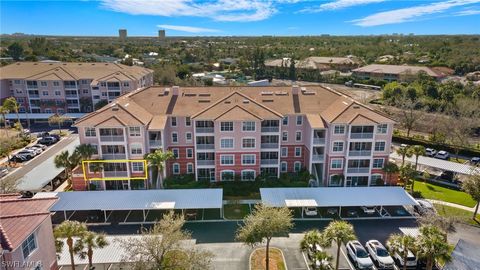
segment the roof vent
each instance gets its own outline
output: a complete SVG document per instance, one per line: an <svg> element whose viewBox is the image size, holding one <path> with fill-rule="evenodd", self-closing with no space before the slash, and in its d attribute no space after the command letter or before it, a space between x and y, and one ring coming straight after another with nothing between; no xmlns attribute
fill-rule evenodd
<svg viewBox="0 0 480 270"><path fill-rule="evenodd" d="M303 91L302 93L305 95L314 95L317 93L313 91Z"/></svg>
<svg viewBox="0 0 480 270"><path fill-rule="evenodd" d="M195 97L196 95L196 93L185 93L182 95L189 97Z"/></svg>
<svg viewBox="0 0 480 270"><path fill-rule="evenodd" d="M118 111L119 109L118 105L114 104L112 107L112 111Z"/></svg>
<svg viewBox="0 0 480 270"><path fill-rule="evenodd" d="M288 92L284 91L277 91L276 90L275 95L280 96L287 96L288 94Z"/></svg>
<svg viewBox="0 0 480 270"><path fill-rule="evenodd" d="M197 96L201 97L208 97L212 95L209 93L199 93L200 94Z"/></svg>
<svg viewBox="0 0 480 270"><path fill-rule="evenodd" d="M249 102L249 100L245 99L243 101L244 104L248 104Z"/></svg>
<svg viewBox="0 0 480 270"><path fill-rule="evenodd" d="M269 91L262 91L261 94L263 96L269 96L273 95L273 92Z"/></svg>
<svg viewBox="0 0 480 270"><path fill-rule="evenodd" d="M262 102L267 103L273 102L275 100L271 99L263 99Z"/></svg>
<svg viewBox="0 0 480 270"><path fill-rule="evenodd" d="M353 108L355 109L359 109L361 107L358 105L354 105Z"/></svg>
<svg viewBox="0 0 480 270"><path fill-rule="evenodd" d="M228 100L223 103L227 104L231 104L231 101Z"/></svg>
<svg viewBox="0 0 480 270"><path fill-rule="evenodd" d="M210 103L210 100L208 99L202 99L197 102L201 103Z"/></svg>

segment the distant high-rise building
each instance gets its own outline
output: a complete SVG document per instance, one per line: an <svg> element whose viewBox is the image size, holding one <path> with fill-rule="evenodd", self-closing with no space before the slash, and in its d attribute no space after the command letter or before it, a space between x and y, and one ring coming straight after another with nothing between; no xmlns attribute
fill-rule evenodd
<svg viewBox="0 0 480 270"><path fill-rule="evenodd" d="M158 32L158 36L160 40L165 40L166 34L165 30L159 30Z"/></svg>
<svg viewBox="0 0 480 270"><path fill-rule="evenodd" d="M119 29L119 37L121 40L125 40L127 37L127 30L125 29Z"/></svg>

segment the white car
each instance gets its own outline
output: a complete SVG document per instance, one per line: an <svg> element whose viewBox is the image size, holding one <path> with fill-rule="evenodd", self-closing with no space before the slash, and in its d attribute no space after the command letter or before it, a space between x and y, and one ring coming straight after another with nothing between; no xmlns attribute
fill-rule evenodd
<svg viewBox="0 0 480 270"><path fill-rule="evenodd" d="M432 203L426 200L419 199L415 201L419 204L418 205L414 205L414 211L421 215L431 214L435 214L436 212L436 210Z"/></svg>
<svg viewBox="0 0 480 270"><path fill-rule="evenodd" d="M416 267L417 265L417 259L415 255L409 250L408 253L406 262L406 266L409 267ZM404 264L405 266L404 261L401 255L397 253L396 252L393 256L403 268Z"/></svg>
<svg viewBox="0 0 480 270"><path fill-rule="evenodd" d="M434 149L430 148L426 148L425 150L426 156L430 157L434 157L437 153L438 152Z"/></svg>
<svg viewBox="0 0 480 270"><path fill-rule="evenodd" d="M372 207L362 206L361 208L365 214L374 214L376 211L376 207Z"/></svg>
<svg viewBox="0 0 480 270"><path fill-rule="evenodd" d="M318 214L317 208L315 207L306 207L303 209L306 216L317 216Z"/></svg>
<svg viewBox="0 0 480 270"><path fill-rule="evenodd" d="M448 160L450 156L450 155L447 151L441 150L443 151L440 151L433 157L444 160Z"/></svg>
<svg viewBox="0 0 480 270"><path fill-rule="evenodd" d="M32 147L25 147L26 150L30 150L34 151L36 155L38 155L42 153L44 151L40 148L36 148L38 147L30 146Z"/></svg>
<svg viewBox="0 0 480 270"><path fill-rule="evenodd" d="M366 242L366 248L372 259L378 264L379 268L386 269L393 269L394 267L394 261L385 247L377 240L370 240Z"/></svg>
<svg viewBox="0 0 480 270"><path fill-rule="evenodd" d="M16 154L16 155L21 156L23 156L27 158L28 159L32 158L36 156L36 152L32 150L25 149L21 151Z"/></svg>
<svg viewBox="0 0 480 270"><path fill-rule="evenodd" d="M46 150L47 148L47 146L42 144L36 144L31 147L34 147L39 148L43 150Z"/></svg>
<svg viewBox="0 0 480 270"><path fill-rule="evenodd" d="M372 269L373 267L373 263L367 252L364 247L363 247L359 241L355 240L356 241L349 241L346 246L347 251L349 255L358 269Z"/></svg>

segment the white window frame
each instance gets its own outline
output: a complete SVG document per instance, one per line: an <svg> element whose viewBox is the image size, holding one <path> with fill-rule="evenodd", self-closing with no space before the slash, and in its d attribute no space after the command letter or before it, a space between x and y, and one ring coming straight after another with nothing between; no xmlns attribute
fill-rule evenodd
<svg viewBox="0 0 480 270"><path fill-rule="evenodd" d="M187 174L193 174L194 172L194 164L190 162L188 163L187 164Z"/></svg>
<svg viewBox="0 0 480 270"><path fill-rule="evenodd" d="M301 142L302 140L302 131L296 131L295 134L295 141L297 142ZM300 138L298 138L298 135L300 135Z"/></svg>
<svg viewBox="0 0 480 270"><path fill-rule="evenodd" d="M171 150L175 158L178 158L176 159L180 158L180 152L178 148L172 148L172 150Z"/></svg>
<svg viewBox="0 0 480 270"><path fill-rule="evenodd" d="M46 81L41 81L40 84L40 86L45 87L49 86L48 85Z"/></svg>
<svg viewBox="0 0 480 270"><path fill-rule="evenodd" d="M302 168L302 165L300 161L295 161L294 164L294 172L300 172ZM297 169L297 165L301 165L298 167Z"/></svg>
<svg viewBox="0 0 480 270"><path fill-rule="evenodd" d="M138 143L134 143L130 145L130 154L133 155L142 155L143 153L143 148L142 144ZM139 151L135 151L135 152L135 154L133 150L138 150L139 148L141 153L136 153L137 152Z"/></svg>
<svg viewBox="0 0 480 270"><path fill-rule="evenodd" d="M181 170L180 165L179 163L173 163L172 166L172 173L175 175L179 175ZM176 171L176 166L178 169L178 171Z"/></svg>
<svg viewBox="0 0 480 270"><path fill-rule="evenodd" d="M282 131L282 142L287 142L288 140L288 131ZM284 135L286 135L286 137L284 140Z"/></svg>
<svg viewBox="0 0 480 270"><path fill-rule="evenodd" d="M343 159L334 158L336 159L331 159L331 162L330 169L335 170L339 170L343 169ZM334 161L340 161L340 167L338 168L334 167L333 164L334 166Z"/></svg>
<svg viewBox="0 0 480 270"><path fill-rule="evenodd" d="M256 130L256 125L255 121L243 121L242 124L242 131L245 132L255 132ZM252 128L251 130L252 126L248 125L245 124L253 124L253 130Z"/></svg>
<svg viewBox="0 0 480 270"><path fill-rule="evenodd" d="M55 90L54 93L56 96L61 96L61 91L59 90Z"/></svg>
<svg viewBox="0 0 480 270"><path fill-rule="evenodd" d="M186 148L186 158L189 159L193 159L194 157L194 153L193 148ZM189 157L189 150L191 151L191 155Z"/></svg>
<svg viewBox="0 0 480 270"><path fill-rule="evenodd" d="M222 170L220 173L221 181L234 181L235 179L235 171L233 170ZM224 173L231 173L233 176L231 180L225 180L224 177Z"/></svg>
<svg viewBox="0 0 480 270"><path fill-rule="evenodd" d="M242 140L242 149L255 149L256 147L256 139L253 137L243 137ZM244 144L244 140L253 140L253 147L245 147Z"/></svg>
<svg viewBox="0 0 480 270"><path fill-rule="evenodd" d="M220 155L220 165L223 166L235 166L235 155L231 154L226 154L224 155ZM231 157L232 159L232 164L224 164L224 158L228 158L226 157Z"/></svg>
<svg viewBox="0 0 480 270"><path fill-rule="evenodd" d="M221 138L220 141L220 149L234 149L235 145L235 141L234 138L230 137L223 137L225 138ZM222 141L224 141L225 140L231 140L232 142L232 146L230 147L225 147L222 145Z"/></svg>
<svg viewBox="0 0 480 270"><path fill-rule="evenodd" d="M244 181L254 181L256 176L256 171L251 169L244 169L246 170L242 170L241 173L241 180ZM244 173L250 173L253 172L253 179L244 179Z"/></svg>
<svg viewBox="0 0 480 270"><path fill-rule="evenodd" d="M170 118L170 123L171 127L177 127L178 123L177 117L174 116Z"/></svg>
<svg viewBox="0 0 480 270"><path fill-rule="evenodd" d="M284 126L288 126L289 121L289 117L287 116L286 116L282 118L282 125Z"/></svg>
<svg viewBox="0 0 480 270"><path fill-rule="evenodd" d="M370 177L369 181L369 185L372 186L372 183L377 179L374 179L374 175L375 177L380 176L379 178L383 180L385 180L382 178L384 178L382 174L374 173L376 174L372 174ZM376 186L378 185L373 185Z"/></svg>
<svg viewBox="0 0 480 270"><path fill-rule="evenodd" d="M191 125L191 118L189 117L185 117L185 125L186 127L190 127Z"/></svg>
<svg viewBox="0 0 480 270"><path fill-rule="evenodd" d="M302 147L295 147L294 153L294 157L301 157L302 155ZM297 155L297 149L301 150L298 152L300 154Z"/></svg>
<svg viewBox="0 0 480 270"><path fill-rule="evenodd" d="M86 127L85 130L85 137L96 137L96 129L92 127Z"/></svg>
<svg viewBox="0 0 480 270"><path fill-rule="evenodd" d="M345 134L346 129L345 126L346 125L334 125L333 130L333 134L337 135L341 135ZM341 132L337 132L337 127L338 129L342 128L344 130Z"/></svg>
<svg viewBox="0 0 480 270"><path fill-rule="evenodd" d="M144 172L145 168L144 167L144 162L132 162L132 172ZM134 167L137 166L138 166L141 165L142 170L137 170L139 169Z"/></svg>
<svg viewBox="0 0 480 270"><path fill-rule="evenodd" d="M23 259L26 259L31 255L38 249L38 245L36 237L36 232L34 232L31 234L22 242L21 247L22 251ZM25 249L29 250L28 251L28 254L24 253ZM32 248L31 246L32 242L34 247Z"/></svg>
<svg viewBox="0 0 480 270"><path fill-rule="evenodd" d="M185 134L185 138L186 142L192 142L192 140L193 136L191 132L186 132ZM188 139L188 135L190 135L190 139Z"/></svg>
<svg viewBox="0 0 480 270"><path fill-rule="evenodd" d="M337 177L335 176L339 176L339 174L333 174L329 176L329 181L328 186L335 187L341 187L342 185L341 181L338 185L332 185L332 178Z"/></svg>
<svg viewBox="0 0 480 270"><path fill-rule="evenodd" d="M282 161L280 165L280 168L281 172L288 172L288 162L284 161ZM283 165L285 165L285 168L283 168Z"/></svg>
<svg viewBox="0 0 480 270"><path fill-rule="evenodd" d="M387 134L388 132L388 124L378 124L376 128L376 133L379 134Z"/></svg>
<svg viewBox="0 0 480 270"><path fill-rule="evenodd" d="M223 132L233 132L234 130L234 122L232 121L222 121L224 122L220 122L220 131ZM231 123L231 130L227 130L225 129L224 131L224 125L225 123L225 128L229 126L226 125L229 124Z"/></svg>
<svg viewBox="0 0 480 270"><path fill-rule="evenodd" d="M171 135L171 142L177 144L179 142L178 137L178 133L176 132L172 132ZM175 142L174 137L176 137L176 141Z"/></svg>
<svg viewBox="0 0 480 270"><path fill-rule="evenodd" d="M43 90L42 93L43 96L48 96L49 94L48 90Z"/></svg>
<svg viewBox="0 0 480 270"><path fill-rule="evenodd" d="M374 146L373 148L374 152L385 152L386 146L387 145L386 141L381 141L381 140L379 141L375 141L373 145ZM383 143L383 150L376 150L376 144L379 143Z"/></svg>
<svg viewBox="0 0 480 270"><path fill-rule="evenodd" d="M296 119L295 123L296 121L296 126L302 126L303 124L303 115L297 115L295 121Z"/></svg>
<svg viewBox="0 0 480 270"><path fill-rule="evenodd" d="M141 137L141 127L137 126L133 127L129 127L129 136L132 137Z"/></svg>
<svg viewBox="0 0 480 270"><path fill-rule="evenodd" d="M340 153L345 151L345 142L343 141L333 141L332 144L332 152L336 153ZM337 143L341 143L342 145L342 150L338 151L335 150L335 144Z"/></svg>
<svg viewBox="0 0 480 270"><path fill-rule="evenodd" d="M288 147L281 147L281 157L288 157ZM285 152L285 156L284 153L284 148L286 150Z"/></svg>
<svg viewBox="0 0 480 270"><path fill-rule="evenodd" d="M372 162L372 168L375 169L382 169L384 167L385 159L383 158L374 158ZM375 161L379 161L377 160L381 160L381 165L380 167L376 166Z"/></svg>
<svg viewBox="0 0 480 270"><path fill-rule="evenodd" d="M241 163L242 165L251 166L256 165L256 155L254 154L242 154L241 157ZM253 156L253 163L244 163L244 158L247 156Z"/></svg>

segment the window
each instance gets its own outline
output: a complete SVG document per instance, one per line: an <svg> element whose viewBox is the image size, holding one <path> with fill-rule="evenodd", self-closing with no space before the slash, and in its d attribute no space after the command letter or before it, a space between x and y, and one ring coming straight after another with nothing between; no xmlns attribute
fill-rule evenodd
<svg viewBox="0 0 480 270"><path fill-rule="evenodd" d="M44 111L46 113L52 113L52 109L50 108L45 108Z"/></svg>
<svg viewBox="0 0 480 270"><path fill-rule="evenodd" d="M191 148L187 148L186 151L186 157L190 159L191 158L193 158L193 149Z"/></svg>
<svg viewBox="0 0 480 270"><path fill-rule="evenodd" d="M288 148L286 147L282 147L281 150L281 157L288 157Z"/></svg>
<svg viewBox="0 0 480 270"><path fill-rule="evenodd" d="M140 144L132 144L131 147L131 154L134 155L141 155L142 153L142 145Z"/></svg>
<svg viewBox="0 0 480 270"><path fill-rule="evenodd" d="M42 87L46 87L47 86L47 82L45 81L41 81L40 84Z"/></svg>
<svg viewBox="0 0 480 270"><path fill-rule="evenodd" d="M248 149L255 148L255 138L243 138L242 141L242 148L246 148Z"/></svg>
<svg viewBox="0 0 480 270"><path fill-rule="evenodd" d="M381 124L377 125L377 133L381 134L385 134L387 133L388 125L386 124Z"/></svg>
<svg viewBox="0 0 480 270"><path fill-rule="evenodd" d="M186 117L185 120L185 126L191 126L191 118L190 117Z"/></svg>
<svg viewBox="0 0 480 270"><path fill-rule="evenodd" d="M287 172L288 168L287 162L283 161L282 163L281 161L281 172Z"/></svg>
<svg viewBox="0 0 480 270"><path fill-rule="evenodd" d="M334 134L344 134L345 132L345 126L339 125L335 125L334 128Z"/></svg>
<svg viewBox="0 0 480 270"><path fill-rule="evenodd" d="M96 132L95 128L87 127L85 129L85 136L88 137L96 137Z"/></svg>
<svg viewBox="0 0 480 270"><path fill-rule="evenodd" d="M98 145L94 144L90 144L94 150L93 153L94 155L98 155Z"/></svg>
<svg viewBox="0 0 480 270"><path fill-rule="evenodd" d="M255 122L251 121L247 121L242 123L242 131L246 131L250 132L255 131Z"/></svg>
<svg viewBox="0 0 480 270"><path fill-rule="evenodd" d="M188 163L187 166L187 174L193 174L194 170L193 169L193 163Z"/></svg>
<svg viewBox="0 0 480 270"><path fill-rule="evenodd" d="M329 187L330 186L342 186L342 177L340 175L334 174L335 175L330 175Z"/></svg>
<svg viewBox="0 0 480 270"><path fill-rule="evenodd" d="M303 116L299 115L300 116L296 116L296 125L299 126L303 124Z"/></svg>
<svg viewBox="0 0 480 270"><path fill-rule="evenodd" d="M102 92L101 95L102 93L102 97L107 97L107 92Z"/></svg>
<svg viewBox="0 0 480 270"><path fill-rule="evenodd" d="M234 165L234 155L221 155L221 165L225 165L229 166Z"/></svg>
<svg viewBox="0 0 480 270"><path fill-rule="evenodd" d="M176 163L174 163L173 166L173 174L180 174L180 164Z"/></svg>
<svg viewBox="0 0 480 270"><path fill-rule="evenodd" d="M144 163L142 162L132 162L132 171L135 172L143 172L144 170Z"/></svg>
<svg viewBox="0 0 480 270"><path fill-rule="evenodd" d="M221 142L220 148L223 149L233 149L234 145L234 141L233 138L222 138L220 142Z"/></svg>
<svg viewBox="0 0 480 270"><path fill-rule="evenodd" d="M228 132L233 131L233 122L221 122L221 131L224 132Z"/></svg>
<svg viewBox="0 0 480 270"><path fill-rule="evenodd" d="M385 142L383 141L377 141L379 142L375 142L374 151L381 152L385 151Z"/></svg>
<svg viewBox="0 0 480 270"><path fill-rule="evenodd" d="M42 95L44 96L48 96L49 95L48 91L42 91Z"/></svg>
<svg viewBox="0 0 480 270"><path fill-rule="evenodd" d="M26 259L37 247L37 245L35 235L33 232L22 244L23 258Z"/></svg>
<svg viewBox="0 0 480 270"><path fill-rule="evenodd" d="M333 150L331 151L336 152L343 152L344 144L344 142L334 142L333 145Z"/></svg>
<svg viewBox="0 0 480 270"><path fill-rule="evenodd" d="M83 79L79 82L81 82L81 84L86 84L89 82L87 80Z"/></svg>
<svg viewBox="0 0 480 270"><path fill-rule="evenodd" d="M383 168L384 160L385 159L374 159L373 162L373 168L375 168L379 169Z"/></svg>
<svg viewBox="0 0 480 270"><path fill-rule="evenodd" d="M88 89L84 89L82 90L83 94L88 94L89 92L89 90Z"/></svg>
<svg viewBox="0 0 480 270"><path fill-rule="evenodd" d="M175 117L171 117L171 125L172 127L176 127L177 125L177 118Z"/></svg>
<svg viewBox="0 0 480 270"><path fill-rule="evenodd" d="M178 134L175 132L174 131L171 135L172 139L173 144L174 143L178 143Z"/></svg>
<svg viewBox="0 0 480 270"><path fill-rule="evenodd" d="M297 142L301 141L302 139L302 135L301 131L296 131L295 138Z"/></svg>
<svg viewBox="0 0 480 270"><path fill-rule="evenodd" d="M383 178L381 174L372 174L371 177L370 185L374 186L377 185L383 185L386 183L384 183L382 178Z"/></svg>
<svg viewBox="0 0 480 270"><path fill-rule="evenodd" d="M178 159L179 157L179 149L178 148L174 148L173 150L172 148L172 152L174 156L174 157Z"/></svg>
<svg viewBox="0 0 480 270"><path fill-rule="evenodd" d="M140 127L129 127L129 133L130 137L140 137L141 135L140 131L141 133Z"/></svg>
<svg viewBox="0 0 480 270"><path fill-rule="evenodd" d="M287 124L288 126L288 116L284 116L286 117L283 117L282 121L282 125L286 126Z"/></svg>
<svg viewBox="0 0 480 270"><path fill-rule="evenodd" d="M331 169L342 169L343 167L343 160L341 159L332 159L331 164Z"/></svg>
<svg viewBox="0 0 480 270"><path fill-rule="evenodd" d="M106 82L100 82L100 86L102 87L106 87Z"/></svg>
<svg viewBox="0 0 480 270"><path fill-rule="evenodd" d="M256 156L253 154L243 154L242 157L242 165L255 165L256 161Z"/></svg>
<svg viewBox="0 0 480 270"><path fill-rule="evenodd" d="M295 147L295 157L301 157L302 153L302 148L300 147Z"/></svg>
<svg viewBox="0 0 480 270"><path fill-rule="evenodd" d="M187 142L191 142L192 140L192 133L190 132L188 132L184 135L186 136L186 140Z"/></svg>
<svg viewBox="0 0 480 270"><path fill-rule="evenodd" d="M294 163L294 172L299 172L301 169L301 162L298 161Z"/></svg>
<svg viewBox="0 0 480 270"><path fill-rule="evenodd" d="M53 86L58 87L60 85L59 81L54 81L53 84Z"/></svg>
<svg viewBox="0 0 480 270"><path fill-rule="evenodd" d="M282 134L282 141L284 142L288 141L288 132L287 131L283 131Z"/></svg>
<svg viewBox="0 0 480 270"><path fill-rule="evenodd" d="M250 181L256 180L255 179L255 171L253 170L243 170L241 173L241 180Z"/></svg>
<svg viewBox="0 0 480 270"><path fill-rule="evenodd" d="M129 87L129 82L123 82L123 86L125 87Z"/></svg>
<svg viewBox="0 0 480 270"><path fill-rule="evenodd" d="M14 83L17 84L21 84L21 81L19 80L14 80Z"/></svg>
<svg viewBox="0 0 480 270"><path fill-rule="evenodd" d="M226 170L227 171L222 171L221 174L221 180L224 181L233 181L234 179L234 171Z"/></svg>

